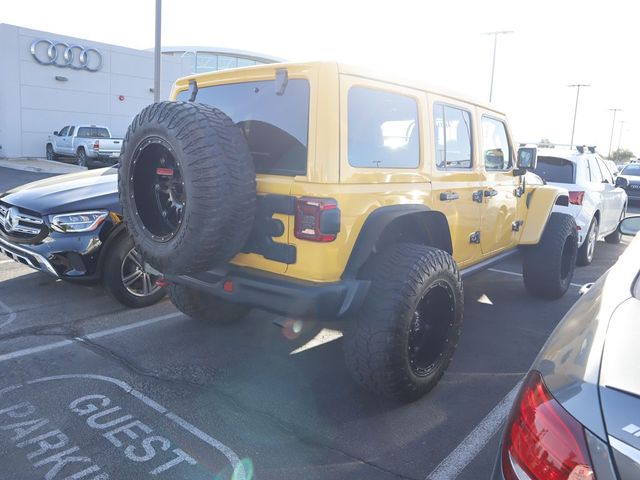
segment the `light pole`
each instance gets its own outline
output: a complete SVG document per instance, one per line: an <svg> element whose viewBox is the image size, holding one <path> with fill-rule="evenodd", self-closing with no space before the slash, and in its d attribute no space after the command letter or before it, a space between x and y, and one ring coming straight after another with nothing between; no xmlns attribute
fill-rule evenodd
<svg viewBox="0 0 640 480"><path fill-rule="evenodd" d="M492 63L491 80L490 87L489 102L493 101L492 100L493 88L495 69L496 58L497 42L498 35L505 34L511 34L516 33L513 31L495 31L491 32L486 32L482 35L493 35L494 39L493 58Z"/></svg>
<svg viewBox="0 0 640 480"><path fill-rule="evenodd" d="M155 35L154 58L154 102L160 102L160 81L161 59L161 0L156 0L155 19Z"/></svg>
<svg viewBox="0 0 640 480"><path fill-rule="evenodd" d="M620 124L620 129L618 145L617 149L620 150L622 136L623 134L624 124L627 123L626 121L622 120L618 123Z"/></svg>
<svg viewBox="0 0 640 480"><path fill-rule="evenodd" d="M575 128L577 115L579 96L581 86L582 87L588 87L592 85L584 84L571 84L573 85L568 85L568 87L574 87L577 89L575 105L573 123L572 129L571 140L570 145L573 146L574 142L574 138Z"/></svg>
<svg viewBox="0 0 640 480"><path fill-rule="evenodd" d="M613 118L611 134L610 138L609 153L609 159L611 159L612 150L612 143L615 126L615 123L617 111L618 112L623 110L618 108L608 109L613 112Z"/></svg>

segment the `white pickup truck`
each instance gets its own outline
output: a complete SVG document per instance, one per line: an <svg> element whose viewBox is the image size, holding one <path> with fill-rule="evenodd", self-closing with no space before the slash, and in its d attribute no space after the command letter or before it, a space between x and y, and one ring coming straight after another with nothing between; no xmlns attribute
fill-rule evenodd
<svg viewBox="0 0 640 480"><path fill-rule="evenodd" d="M108 166L117 163L119 159L123 141L121 138L112 138L108 127L92 125L71 125L63 127L60 131L54 131L53 135L49 135L46 146L46 155L48 160L56 160L60 157L75 157L78 165L88 168L92 166Z"/></svg>

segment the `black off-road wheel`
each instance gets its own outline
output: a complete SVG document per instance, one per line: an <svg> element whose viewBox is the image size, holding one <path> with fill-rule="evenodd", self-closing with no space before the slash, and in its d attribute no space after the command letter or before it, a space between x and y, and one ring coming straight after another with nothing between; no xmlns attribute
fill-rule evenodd
<svg viewBox="0 0 640 480"><path fill-rule="evenodd" d="M461 332L463 313L463 285L455 262L449 254L436 248L413 244L395 244L373 257L364 267L362 276L372 281L371 286L364 304L345 335L344 349L346 364L355 381L373 393L403 401L415 400L430 391L442 377L452 358Z"/></svg>
<svg viewBox="0 0 640 480"><path fill-rule="evenodd" d="M578 249L578 237L576 224L574 218L570 215L554 212L550 217L540 242L534 246L527 247L524 253L523 268L524 285L529 293L542 298L553 299L561 297L568 289L574 274Z"/></svg>
<svg viewBox="0 0 640 480"><path fill-rule="evenodd" d="M591 222L584 241L578 250L577 260L576 262L578 266L586 266L592 263L594 256L598 238L599 226L599 222L597 217L594 217Z"/></svg>
<svg viewBox="0 0 640 480"><path fill-rule="evenodd" d="M137 249L150 264L161 272L169 274L187 274L210 269L225 263L239 253L247 239L253 226L256 198L255 172L252 157L241 129L222 111L205 105L185 102L162 102L148 106L135 117L126 134L119 169L119 190L125 221Z"/></svg>
<svg viewBox="0 0 640 480"><path fill-rule="evenodd" d="M176 308L187 316L197 320L218 324L227 324L232 323L244 317L249 312L250 308L246 306L229 302L214 296L182 285L170 284L168 288L168 294L170 299Z"/></svg>

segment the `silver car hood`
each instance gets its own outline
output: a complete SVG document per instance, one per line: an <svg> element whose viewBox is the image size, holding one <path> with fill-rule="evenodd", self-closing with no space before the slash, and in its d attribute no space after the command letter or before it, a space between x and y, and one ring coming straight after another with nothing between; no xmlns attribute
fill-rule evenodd
<svg viewBox="0 0 640 480"><path fill-rule="evenodd" d="M549 338L532 367L541 372L549 390L568 412L596 435L606 441L607 431L601 414L599 389L601 366L606 365L607 376L606 380L626 389L638 387L638 371L627 367L621 368L619 362L629 362L629 356L635 355L637 368L637 347L626 352L616 352L619 348L614 343L618 339L610 339L608 331L610 323L617 324L624 313L621 308L636 301L631 294L632 285L640 270L640 235L632 243L614 266L594 284L586 294L576 302ZM609 353L604 358L605 342ZM636 379L628 379L626 375L636 375ZM636 346L640 340L640 336L635 336ZM640 317L636 316L637 323L640 323ZM612 371L618 371L614 377ZM620 322L621 328L626 327Z"/></svg>

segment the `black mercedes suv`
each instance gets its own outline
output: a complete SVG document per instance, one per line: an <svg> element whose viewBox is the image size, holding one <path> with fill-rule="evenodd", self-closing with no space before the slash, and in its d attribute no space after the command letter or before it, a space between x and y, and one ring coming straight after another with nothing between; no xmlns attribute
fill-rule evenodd
<svg viewBox="0 0 640 480"><path fill-rule="evenodd" d="M117 168L113 167L53 177L24 185L0 194L0 252L20 263L67 281L92 284L102 282L107 291L117 300L129 307L142 307L155 303L164 296L164 289L156 285L157 277L145 270L144 262L134 248L122 221L117 186Z"/></svg>

